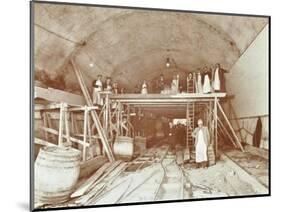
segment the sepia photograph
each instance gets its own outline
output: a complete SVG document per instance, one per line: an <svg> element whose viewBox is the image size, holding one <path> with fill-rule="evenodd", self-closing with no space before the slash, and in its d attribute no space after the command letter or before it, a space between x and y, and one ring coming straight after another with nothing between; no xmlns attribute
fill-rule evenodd
<svg viewBox="0 0 281 212"><path fill-rule="evenodd" d="M31 210L71 209L77 208L159 203L266 196L270 194L270 17L262 14L236 14L118 6L32 1L30 5L31 23L31 68L32 128L30 161L31 165Z"/></svg>

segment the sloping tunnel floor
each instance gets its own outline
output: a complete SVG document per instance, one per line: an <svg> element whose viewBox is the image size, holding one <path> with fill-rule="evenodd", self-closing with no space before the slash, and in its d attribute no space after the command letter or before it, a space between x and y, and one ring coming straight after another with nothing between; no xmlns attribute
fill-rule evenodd
<svg viewBox="0 0 281 212"><path fill-rule="evenodd" d="M218 158L216 164L207 168L195 168L195 163L186 163L179 165L177 163L177 156L176 151L171 150L167 145L161 145L156 147L147 149L146 153L133 161L144 162L142 167L127 161L127 169L121 174L116 177L106 188L103 194L106 198L106 201L91 201L83 205L115 204L119 204L114 202L110 202L110 196L118 195L110 193L119 185L118 192L122 192L125 187L129 187L127 178L131 176L137 176L131 180L135 183L140 180L141 181L146 178L129 196L119 203L136 202L145 202L169 200L195 199L206 198L228 197L254 195L262 194L256 190L255 185L250 183L240 175L239 168L248 172L250 176L256 179L267 188L268 184L268 161L260 156L252 154L248 152L243 152L229 148L225 149L223 154L227 155L232 161L237 164L238 170L229 165L227 161ZM75 203L75 199L68 202L57 205L50 205L40 206L40 208L83 206ZM77 185L81 185L87 178L83 178ZM119 182L127 182L125 186ZM155 157L153 161L151 156ZM146 162L144 158L148 158Z"/></svg>
<svg viewBox="0 0 281 212"><path fill-rule="evenodd" d="M246 151L244 152L234 149L226 149L224 153L228 156L236 163L240 166L250 174L256 177L258 181L262 183L264 186L268 187L269 183L269 161L263 157L251 153Z"/></svg>

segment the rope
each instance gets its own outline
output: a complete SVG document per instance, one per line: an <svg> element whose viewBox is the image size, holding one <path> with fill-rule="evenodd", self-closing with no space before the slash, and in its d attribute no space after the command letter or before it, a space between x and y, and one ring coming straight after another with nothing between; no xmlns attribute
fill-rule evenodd
<svg viewBox="0 0 281 212"><path fill-rule="evenodd" d="M52 34L64 40L75 44L81 46L85 45L85 42L78 42L65 37L55 32L48 29L47 28L36 23L35 22L35 26L36 26L51 34Z"/></svg>

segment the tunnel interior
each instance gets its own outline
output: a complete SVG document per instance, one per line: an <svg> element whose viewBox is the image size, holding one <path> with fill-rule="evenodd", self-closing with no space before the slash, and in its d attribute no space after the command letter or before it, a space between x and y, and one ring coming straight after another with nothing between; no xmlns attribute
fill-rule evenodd
<svg viewBox="0 0 281 212"><path fill-rule="evenodd" d="M95 188L85 195L68 199L67 205L80 205L103 204L108 203L105 197L113 190L120 188L118 183L124 183L129 175L136 175L136 181L148 180L149 184L142 190L131 191L130 195L122 197L115 203L129 202L188 198L207 198L215 196L226 196L256 194L263 193L268 185L268 150L269 146L268 101L268 18L263 16L239 15L133 8L56 4L32 2L33 19L34 103L34 160L35 164L46 146L66 146L80 151L81 167L79 182L75 187L77 192L86 183L105 166L110 164L108 173L113 172L103 183L111 182L114 174L123 176L112 183L110 189L103 191L101 199L96 199L89 195L94 192ZM199 125L199 119L208 130L209 141L206 150L209 160L209 169L198 169L196 160L196 136L192 136ZM204 93L198 88L199 84L204 88L207 73L214 73L218 63L226 73L222 77L221 90L215 92L213 74L209 83L212 90ZM99 74L104 87L107 79L111 79L112 88L110 92L104 90L99 93L98 100L95 92L96 84ZM261 184L252 185L253 180L244 180L245 172L240 172L241 167L257 179ZM38 206L45 208L59 205L50 203ZM158 194L152 197L150 189L156 189ZM154 188L161 177L160 188ZM166 187L175 186L171 191ZM114 91L114 82L118 88ZM176 81L177 89L173 90ZM137 196L143 193L148 196ZM175 181L182 183L174 185Z"/></svg>

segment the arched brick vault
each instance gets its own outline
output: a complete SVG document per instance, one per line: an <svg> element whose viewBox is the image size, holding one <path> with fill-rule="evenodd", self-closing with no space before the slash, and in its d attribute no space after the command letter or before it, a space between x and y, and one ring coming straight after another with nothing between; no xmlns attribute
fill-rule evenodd
<svg viewBox="0 0 281 212"><path fill-rule="evenodd" d="M70 56L74 56L76 62L84 73L88 84L100 73L106 76L111 76L123 86L130 90L143 79L152 80L163 72L169 79L173 72L164 68L167 56L174 59L177 67L171 70L177 71L182 75L206 65L211 65L219 61L226 69L230 69L267 23L267 18L216 15L187 13L178 13L162 11L133 10L127 9L92 7L35 3L34 9L35 13L35 68L38 73L43 69L54 81L59 75L64 81L65 90L74 90L78 88L76 79L68 63ZM90 67L91 62L94 66Z"/></svg>

